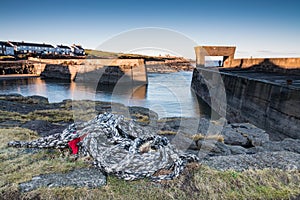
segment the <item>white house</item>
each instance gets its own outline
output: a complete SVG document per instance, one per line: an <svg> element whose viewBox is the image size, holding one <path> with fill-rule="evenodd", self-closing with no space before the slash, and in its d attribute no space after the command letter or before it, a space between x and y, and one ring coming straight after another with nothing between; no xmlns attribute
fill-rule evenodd
<svg viewBox="0 0 300 200"><path fill-rule="evenodd" d="M8 42L0 41L0 55L14 55L14 47L10 44Z"/></svg>
<svg viewBox="0 0 300 200"><path fill-rule="evenodd" d="M0 55L7 55L24 54L28 53L41 54L51 54L70 55L81 56L85 55L84 49L83 49L81 45L77 45L73 44L71 47L64 45L58 45L55 47L50 44L46 44L44 43L42 44L38 43L18 42L10 41L6 42L4 41L0 41Z"/></svg>
<svg viewBox="0 0 300 200"><path fill-rule="evenodd" d="M66 55L70 55L71 53L72 52L70 47L63 45L57 45L57 47L55 49L55 53L57 54Z"/></svg>
<svg viewBox="0 0 300 200"><path fill-rule="evenodd" d="M10 42L8 43L15 47L14 48L14 49L16 53L29 53L46 54L54 54L55 50L55 49L52 45L43 43L43 44L36 43L18 42Z"/></svg>
<svg viewBox="0 0 300 200"><path fill-rule="evenodd" d="M73 44L71 47L72 51L74 55L82 56L85 55L85 52L81 45L79 45Z"/></svg>

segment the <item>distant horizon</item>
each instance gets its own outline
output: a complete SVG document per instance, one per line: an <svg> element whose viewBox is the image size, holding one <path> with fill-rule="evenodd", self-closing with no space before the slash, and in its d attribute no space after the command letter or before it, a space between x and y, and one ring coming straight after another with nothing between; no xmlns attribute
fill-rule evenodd
<svg viewBox="0 0 300 200"><path fill-rule="evenodd" d="M243 2L235 0L225 1L219 0L200 2L202 1L186 1L178 0L161 2L157 0L145 3L135 0L129 0L125 2L104 2L92 0L83 2L78 0L67 0L63 1L57 0L33 1L10 0L1 3L0 21L1 29L0 36L1 40L26 41L31 42L69 45L74 44L79 44L88 49L95 49L113 37L132 30L150 27L155 27L174 31L182 34L194 41L198 45L237 46L236 58L283 57L300 57L300 28L299 24L300 14L298 10L300 2L295 0L279 1L281 0L265 1L256 0ZM119 48L109 49L100 49L104 51L121 52L121 44ZM187 53L191 58L195 58L192 45L191 51ZM161 41L166 38L156 38Z"/></svg>

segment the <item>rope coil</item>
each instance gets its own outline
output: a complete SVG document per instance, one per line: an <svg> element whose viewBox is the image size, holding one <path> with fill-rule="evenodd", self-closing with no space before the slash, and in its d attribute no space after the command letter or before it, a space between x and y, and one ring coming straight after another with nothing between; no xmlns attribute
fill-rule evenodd
<svg viewBox="0 0 300 200"><path fill-rule="evenodd" d="M197 156L179 151L171 145L168 139L153 133L145 127L141 127L132 120L125 120L123 116L120 116L109 113L105 113L97 116L92 120L82 123L73 123L66 129L62 133L58 133L32 141L10 141L7 146L15 147L38 148L67 148L69 142L77 138L84 137L82 141L78 143L80 154L91 156L94 160L94 165L105 173L114 175L125 180L134 180L147 177L154 181L168 180L172 179L180 174L188 162L198 162L199 160ZM161 170L168 170L172 172L166 175L154 176L154 174Z"/></svg>

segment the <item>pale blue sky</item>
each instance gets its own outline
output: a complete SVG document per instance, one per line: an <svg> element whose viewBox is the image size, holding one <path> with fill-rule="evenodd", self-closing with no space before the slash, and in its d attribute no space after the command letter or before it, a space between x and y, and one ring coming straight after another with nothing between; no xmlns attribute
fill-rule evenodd
<svg viewBox="0 0 300 200"><path fill-rule="evenodd" d="M221 0L202 1L198 0L184 1L160 1L156 0L146 1L129 0L125 1L103 1L51 0L38 1L34 0L19 1L13 0L5 0L1 2L0 23L0 40L9 40L52 43L50 44L67 44L80 43L86 48L95 48L112 37L122 32L138 28L149 27L159 27L177 31L192 39L199 45L237 45L237 57L300 57L300 4L298 0L273 1L254 0L250 1L230 0L225 1ZM113 49L119 52L120 49ZM162 40L165 38L157 38Z"/></svg>

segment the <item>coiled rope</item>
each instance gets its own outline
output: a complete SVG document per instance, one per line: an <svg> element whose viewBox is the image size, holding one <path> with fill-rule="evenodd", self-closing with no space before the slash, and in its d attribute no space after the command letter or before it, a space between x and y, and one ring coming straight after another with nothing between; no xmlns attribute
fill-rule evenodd
<svg viewBox="0 0 300 200"><path fill-rule="evenodd" d="M132 120L125 120L123 116L120 116L109 113L97 115L94 119L84 123L74 123L62 132L32 141L10 141L7 146L15 147L38 148L67 148L69 142L77 138L84 137L82 141L77 144L79 148L79 154L88 155L94 159L94 165L106 174L112 174L120 178L127 180L134 180L147 177L155 181L168 180L172 179L180 174L188 162L198 162L198 156L180 151L170 144L169 140L152 132L149 128L140 126ZM161 170L167 170L171 172L166 175L153 175Z"/></svg>

